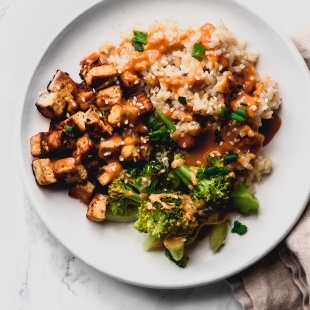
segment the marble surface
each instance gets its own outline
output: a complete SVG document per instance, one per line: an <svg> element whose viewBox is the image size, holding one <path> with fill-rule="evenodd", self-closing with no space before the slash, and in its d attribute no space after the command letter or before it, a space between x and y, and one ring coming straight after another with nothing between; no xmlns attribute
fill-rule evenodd
<svg viewBox="0 0 310 310"><path fill-rule="evenodd" d="M14 156L16 152L15 137L15 113L21 106L28 82L40 56L47 47L50 40L75 16L99 0L55 0L51 1L41 0L0 0L0 49L1 71L0 77L1 105L0 139L1 143L0 164L1 192L0 241L1 248L0 263L0 309L16 310L63 309L67 310L104 309L193 309L228 309L233 310L242 309L241 305L236 301L226 280L202 287L179 290L156 290L131 286L117 281L99 273L71 255L48 231L37 215L23 190ZM296 35L309 25L310 0L283 1L257 0L236 0L280 28L289 36Z"/></svg>

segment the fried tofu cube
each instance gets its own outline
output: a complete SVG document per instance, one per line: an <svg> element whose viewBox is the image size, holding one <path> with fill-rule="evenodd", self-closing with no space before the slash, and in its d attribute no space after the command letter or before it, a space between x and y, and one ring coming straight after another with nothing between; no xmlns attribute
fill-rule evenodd
<svg viewBox="0 0 310 310"><path fill-rule="evenodd" d="M128 88L134 87L135 86L139 84L140 80L140 78L135 74L127 70L128 71L124 71L120 76L121 81L124 86Z"/></svg>
<svg viewBox="0 0 310 310"><path fill-rule="evenodd" d="M115 85L99 90L96 97L96 102L97 106L105 110L110 110L113 105L118 104L120 105L122 102L122 91L120 86L118 85Z"/></svg>
<svg viewBox="0 0 310 310"><path fill-rule="evenodd" d="M116 81L117 77L118 77L118 73L116 69L113 65L107 64L100 64L102 65L91 66L93 65L87 66L81 70L81 75L84 79L88 85L96 89L97 90L105 87Z"/></svg>
<svg viewBox="0 0 310 310"><path fill-rule="evenodd" d="M63 114L67 108L70 113L71 109L73 112L77 107L77 105L73 98L71 92L77 87L77 83L73 81L67 73L58 70L52 80L48 86L48 92L43 93L38 99L36 106L38 110L44 117L52 119L52 118L59 117Z"/></svg>
<svg viewBox="0 0 310 310"><path fill-rule="evenodd" d="M57 180L54 174L53 169L53 164L50 158L45 158L43 159L36 159L32 161L32 168L35 178L36 181L38 185L49 185L57 182Z"/></svg>
<svg viewBox="0 0 310 310"><path fill-rule="evenodd" d="M82 137L78 138L76 144L76 148L75 152L73 152L72 156L76 158L78 158L82 160L91 155L95 148L95 146L93 142L90 138L88 133L85 133Z"/></svg>
<svg viewBox="0 0 310 310"><path fill-rule="evenodd" d="M37 157L46 157L55 156L53 157L61 156L65 156L73 151L76 147L75 140L68 135L64 131L56 130L45 132L41 132L35 135L30 138L30 149L32 156Z"/></svg>
<svg viewBox="0 0 310 310"><path fill-rule="evenodd" d="M111 109L107 119L109 124L114 127L128 126L133 127L136 122L139 115L138 110L139 109L130 106L124 105L114 105Z"/></svg>
<svg viewBox="0 0 310 310"><path fill-rule="evenodd" d="M114 155L115 153L119 153L121 145L122 145L122 137L119 135L112 135L112 136L106 139L101 139L101 140L98 147L98 156L103 159L108 156Z"/></svg>
<svg viewBox="0 0 310 310"><path fill-rule="evenodd" d="M153 110L153 105L150 99L145 91L140 91L140 92L130 96L131 97L127 100L127 104L138 109L140 115L150 112Z"/></svg>
<svg viewBox="0 0 310 310"><path fill-rule="evenodd" d="M118 161L114 161L102 167L101 168L101 169L97 175L97 179L102 186L108 185L110 183L115 179L120 176L120 175L123 170L122 166Z"/></svg>
<svg viewBox="0 0 310 310"><path fill-rule="evenodd" d="M53 163L53 172L57 180L61 180L68 184L75 183L80 183L86 180L88 176L88 173L85 167L79 163L80 162L73 157L67 157L69 158L65 158L57 160Z"/></svg>
<svg viewBox="0 0 310 310"><path fill-rule="evenodd" d="M54 125L54 127L59 128L63 128L66 126L70 126L75 129L75 128L82 133L86 131L85 122L86 122L85 113L86 112L80 111L77 112L70 116L69 117L58 124L56 125Z"/></svg>
<svg viewBox="0 0 310 310"><path fill-rule="evenodd" d="M45 117L51 119L56 117L60 117L63 113L66 106L66 102L62 100L61 99L57 93L52 93L46 92L39 96L39 97L35 105L40 113Z"/></svg>
<svg viewBox="0 0 310 310"><path fill-rule="evenodd" d="M96 222L101 222L105 220L106 216L106 212L108 200L108 198L105 194L97 193L88 205L86 216L89 220Z"/></svg>
<svg viewBox="0 0 310 310"><path fill-rule="evenodd" d="M86 111L89 107L90 105L94 104L94 103L96 99L96 95L93 89L88 85L87 85L85 81L84 81L77 85L77 87L72 91L72 95L75 101L83 111Z"/></svg>
<svg viewBox="0 0 310 310"><path fill-rule="evenodd" d="M95 185L91 182L89 181L84 182L86 183L77 183L73 185L70 189L68 194L72 197L81 200L84 204L88 204L93 194L95 189Z"/></svg>
<svg viewBox="0 0 310 310"><path fill-rule="evenodd" d="M105 123L101 118L102 114L96 107L92 105L85 113L85 127L87 131L90 135L92 139L99 139L103 137L105 135L111 135L113 130L113 129L110 124Z"/></svg>
<svg viewBox="0 0 310 310"><path fill-rule="evenodd" d="M121 149L120 155L120 159L123 161L135 161L133 162L140 161L142 158L140 152L140 147L137 145L132 144L130 145L124 145Z"/></svg>
<svg viewBox="0 0 310 310"><path fill-rule="evenodd" d="M76 88L77 84L69 75L69 74L58 69L52 80L49 84L47 89L49 90L47 91L54 92L65 91L66 95L71 94L72 91Z"/></svg>

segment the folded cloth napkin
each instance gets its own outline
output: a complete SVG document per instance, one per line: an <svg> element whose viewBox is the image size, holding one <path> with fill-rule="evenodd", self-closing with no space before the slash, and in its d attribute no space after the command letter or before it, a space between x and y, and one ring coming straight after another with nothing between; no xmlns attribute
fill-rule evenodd
<svg viewBox="0 0 310 310"><path fill-rule="evenodd" d="M236 297L245 310L251 309L258 310L286 310L310 310L309 300L310 278L310 201L303 214L298 222L286 238L274 250L261 260L249 268L227 280L231 286ZM292 39L310 69L310 27Z"/></svg>

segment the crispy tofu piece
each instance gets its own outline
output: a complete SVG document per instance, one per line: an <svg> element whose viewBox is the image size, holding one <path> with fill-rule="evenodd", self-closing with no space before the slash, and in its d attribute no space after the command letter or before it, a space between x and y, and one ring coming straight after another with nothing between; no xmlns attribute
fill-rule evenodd
<svg viewBox="0 0 310 310"><path fill-rule="evenodd" d="M137 108L129 106L130 105L114 105L111 109L109 114L107 120L110 125L114 127L121 127L126 126L133 127L136 122L139 115L139 111Z"/></svg>
<svg viewBox="0 0 310 310"><path fill-rule="evenodd" d="M120 157L119 157L121 161L131 161L135 162L143 160L148 161L150 157L151 151L151 144L148 136L144 135L146 136L141 135L141 136L134 134L136 133L132 130L127 131L131 134L124 135L124 144L121 148L120 155Z"/></svg>
<svg viewBox="0 0 310 310"><path fill-rule="evenodd" d="M70 126L75 129L82 133L86 131L85 123L86 121L85 114L86 113L82 111L78 111L64 120L57 124L56 125L55 123L53 128L63 129L66 125Z"/></svg>
<svg viewBox="0 0 310 310"><path fill-rule="evenodd" d="M122 165L117 161L113 161L102 167L101 166L101 170L97 175L97 179L102 186L108 185L110 183L116 178L120 176L120 175L123 170Z"/></svg>
<svg viewBox="0 0 310 310"><path fill-rule="evenodd" d="M85 81L84 81L77 85L77 86L72 92L73 99L75 100L75 101L83 111L86 111L89 107L90 105L94 104L94 103L96 99L96 94L93 89L88 85L87 85Z"/></svg>
<svg viewBox="0 0 310 310"><path fill-rule="evenodd" d="M88 204L93 194L95 189L95 185L91 182L89 181L84 182L86 183L77 183L73 185L70 189L68 194L72 197L81 200L84 204Z"/></svg>
<svg viewBox="0 0 310 310"><path fill-rule="evenodd" d="M60 117L63 113L66 106L66 102L60 98L58 94L56 93L52 93L46 92L39 96L38 100L35 105L40 113L45 117L51 119L55 117Z"/></svg>
<svg viewBox="0 0 310 310"><path fill-rule="evenodd" d="M58 70L52 80L48 86L48 92L43 93L38 99L36 106L38 110L43 116L51 119L56 117L60 117L66 109L71 113L76 110L78 106L74 100L71 92L77 87L77 83L73 81L67 73Z"/></svg>
<svg viewBox="0 0 310 310"><path fill-rule="evenodd" d="M72 152L76 147L75 140L63 131L59 130L53 130L46 132L41 132L35 135L30 138L30 149L32 156L41 158L44 157L57 157L61 156L62 157L66 156Z"/></svg>
<svg viewBox="0 0 310 310"><path fill-rule="evenodd" d="M110 110L113 105L117 104L121 105L122 103L122 91L120 86L118 85L115 85L99 90L96 97L96 102L97 106L105 110Z"/></svg>
<svg viewBox="0 0 310 310"><path fill-rule="evenodd" d="M88 64L83 67L82 68L80 72L80 76L84 79L87 84L88 85L97 90L105 87L115 82L118 76L118 73L116 69L113 65L107 64L101 64L99 60L89 64Z"/></svg>
<svg viewBox="0 0 310 310"><path fill-rule="evenodd" d="M153 105L146 92L145 91L141 91L133 95L131 95L127 101L127 105L137 108L139 112L139 115L141 115L152 111L153 109Z"/></svg>
<svg viewBox="0 0 310 310"><path fill-rule="evenodd" d="M134 87L138 85L140 81L140 78L135 74L127 70L120 75L120 77L121 81L124 86L128 88Z"/></svg>
<svg viewBox="0 0 310 310"><path fill-rule="evenodd" d="M69 158L65 158L57 160L53 163L53 172L57 180L61 180L68 184L75 183L80 183L86 180L88 176L88 172L84 166L80 164L79 160L77 160L73 157L67 157Z"/></svg>
<svg viewBox="0 0 310 310"><path fill-rule="evenodd" d="M99 144L98 149L98 156L103 159L106 157L112 156L116 154L114 153L119 153L122 143L122 138L120 135L116 135L116 134L106 139L102 139Z"/></svg>
<svg viewBox="0 0 310 310"><path fill-rule="evenodd" d="M96 107L92 105L87 111L84 116L86 121L85 122L85 127L87 131L90 135L92 139L100 139L104 136L113 134L112 133L113 129L110 124L104 122L102 118L101 119L102 114Z"/></svg>
<svg viewBox="0 0 310 310"><path fill-rule="evenodd" d="M32 168L35 178L36 181L38 185L49 185L57 182L57 180L54 174L53 169L53 164L50 158L45 158L43 159L36 159L32 161Z"/></svg>
<svg viewBox="0 0 310 310"><path fill-rule="evenodd" d="M106 216L106 211L108 202L108 198L105 194L97 193L88 205L86 216L89 220L97 222L101 222L105 220Z"/></svg>
<svg viewBox="0 0 310 310"><path fill-rule="evenodd" d="M139 161L143 159L140 152L140 145L130 144L128 145L124 145L121 149L120 156L120 160L123 161L131 161L135 162Z"/></svg>
<svg viewBox="0 0 310 310"><path fill-rule="evenodd" d="M73 153L72 156L76 158L78 158L82 160L86 158L93 153L94 149L95 149L95 145L91 139L90 138L88 133L85 133L82 137L78 138L76 144L76 149Z"/></svg>

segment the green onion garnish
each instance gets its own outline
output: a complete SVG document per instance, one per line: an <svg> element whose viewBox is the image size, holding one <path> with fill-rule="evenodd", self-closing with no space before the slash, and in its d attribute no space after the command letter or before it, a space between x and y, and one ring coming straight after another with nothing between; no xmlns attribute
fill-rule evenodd
<svg viewBox="0 0 310 310"><path fill-rule="evenodd" d="M209 167L205 169L204 173L206 177L209 177L219 175L225 175L229 173L230 171L226 169L222 169L215 166L211 166L213 167Z"/></svg>
<svg viewBox="0 0 310 310"><path fill-rule="evenodd" d="M238 107L235 111L231 113L231 119L241 122L244 121L247 113L247 110L243 108Z"/></svg>
<svg viewBox="0 0 310 310"><path fill-rule="evenodd" d="M234 220L234 225L231 231L232 233L236 233L240 235L242 235L246 233L247 231L247 226L243 224L237 220L235 222Z"/></svg>
<svg viewBox="0 0 310 310"><path fill-rule="evenodd" d="M226 118L228 117L228 114L226 108L222 107L221 106L220 115L221 117Z"/></svg>
<svg viewBox="0 0 310 310"><path fill-rule="evenodd" d="M237 157L238 159L238 154L234 153L232 153L225 155L223 158L223 160L225 164L229 164L235 161L236 161Z"/></svg>
<svg viewBox="0 0 310 310"><path fill-rule="evenodd" d="M186 97L180 96L178 98L178 102L179 102L184 105L186 105L187 104Z"/></svg>
<svg viewBox="0 0 310 310"><path fill-rule="evenodd" d="M248 106L249 104L244 102L240 102L240 105L244 106Z"/></svg>
<svg viewBox="0 0 310 310"><path fill-rule="evenodd" d="M201 45L197 43L195 43L193 47L193 49L191 55L194 58L200 61L202 61L205 55L206 49Z"/></svg>
<svg viewBox="0 0 310 310"><path fill-rule="evenodd" d="M73 127L69 125L65 125L64 128L64 130L68 133L72 132L73 128Z"/></svg>
<svg viewBox="0 0 310 310"><path fill-rule="evenodd" d="M144 44L148 43L147 42L147 36L148 36L147 32L140 31L136 30L133 30L133 35L135 35L131 38L130 42L133 43L135 50L140 52L144 51Z"/></svg>

